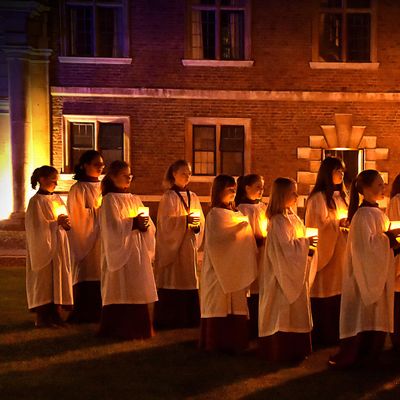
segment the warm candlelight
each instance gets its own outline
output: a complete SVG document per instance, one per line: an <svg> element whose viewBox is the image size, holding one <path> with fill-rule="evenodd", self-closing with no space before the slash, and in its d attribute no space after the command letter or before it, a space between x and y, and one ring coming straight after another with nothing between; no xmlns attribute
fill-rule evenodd
<svg viewBox="0 0 400 400"><path fill-rule="evenodd" d="M318 228L313 228L307 227L306 230L306 236L307 238L311 237L318 236Z"/></svg>
<svg viewBox="0 0 400 400"><path fill-rule="evenodd" d="M191 210L191 211L189 215L193 217L197 217L200 218L201 214L200 210L198 209L195 209Z"/></svg>
<svg viewBox="0 0 400 400"><path fill-rule="evenodd" d="M267 235L268 219L265 217L264 217L260 219L260 229L263 237L266 237Z"/></svg>
<svg viewBox="0 0 400 400"><path fill-rule="evenodd" d="M149 217L149 207L144 207L145 206L141 207L138 207L138 216L140 213L142 217Z"/></svg>
<svg viewBox="0 0 400 400"><path fill-rule="evenodd" d="M59 216L62 215L68 215L67 209L66 209L65 205L60 203L56 201L54 201L52 205L53 205L53 212L54 216L58 219Z"/></svg>
<svg viewBox="0 0 400 400"><path fill-rule="evenodd" d="M237 223L245 222L249 222L248 217L244 215L237 215L233 216L233 221Z"/></svg>
<svg viewBox="0 0 400 400"><path fill-rule="evenodd" d="M348 217L348 210L346 209L341 209L337 210L337 218L338 220L347 219Z"/></svg>

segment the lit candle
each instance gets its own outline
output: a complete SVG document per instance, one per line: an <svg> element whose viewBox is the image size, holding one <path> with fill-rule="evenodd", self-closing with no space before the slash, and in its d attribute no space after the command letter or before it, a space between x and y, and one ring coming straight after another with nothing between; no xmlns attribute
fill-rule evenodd
<svg viewBox="0 0 400 400"><path fill-rule="evenodd" d="M200 210L198 209L195 209L191 210L191 211L189 215L193 216L191 217L196 217L200 218L201 214Z"/></svg>
<svg viewBox="0 0 400 400"><path fill-rule="evenodd" d="M245 222L249 222L248 217L244 215L235 215L233 218L234 222L238 223Z"/></svg>
<svg viewBox="0 0 400 400"><path fill-rule="evenodd" d="M53 201L53 212L54 216L58 219L59 216L62 215L68 215L67 209L66 209L65 205L60 203L56 201Z"/></svg>
<svg viewBox="0 0 400 400"><path fill-rule="evenodd" d="M142 217L149 217L149 207L144 207L145 206L141 207L138 207L138 216L140 213Z"/></svg>
<svg viewBox="0 0 400 400"><path fill-rule="evenodd" d="M392 230L395 229L399 229L400 227L400 221L390 221L390 228L388 229Z"/></svg>
<svg viewBox="0 0 400 400"><path fill-rule="evenodd" d="M260 229L263 237L266 237L267 235L268 219L266 217L262 217L260 220Z"/></svg>
<svg viewBox="0 0 400 400"><path fill-rule="evenodd" d="M337 219L339 220L343 219L347 219L348 217L348 210L344 209L340 209L338 210L337 211Z"/></svg>
<svg viewBox="0 0 400 400"><path fill-rule="evenodd" d="M307 238L315 236L318 236L318 228L313 228L307 227L306 230L306 236Z"/></svg>

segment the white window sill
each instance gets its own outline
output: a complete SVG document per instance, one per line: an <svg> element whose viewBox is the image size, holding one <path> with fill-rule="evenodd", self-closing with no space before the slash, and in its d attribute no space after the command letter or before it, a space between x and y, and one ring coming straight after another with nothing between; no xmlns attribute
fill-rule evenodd
<svg viewBox="0 0 400 400"><path fill-rule="evenodd" d="M85 64L131 64L132 62L132 58L111 58L93 57L69 57L61 56L57 58L60 63Z"/></svg>
<svg viewBox="0 0 400 400"><path fill-rule="evenodd" d="M208 176L196 175L192 175L190 179L191 182L199 182L208 183L212 183L215 178L215 176Z"/></svg>
<svg viewBox="0 0 400 400"><path fill-rule="evenodd" d="M318 62L310 62L309 64L311 69L327 69L350 70L376 70L380 67L380 63L374 62L359 63L355 62Z"/></svg>
<svg viewBox="0 0 400 400"><path fill-rule="evenodd" d="M252 67L254 64L254 60L212 60L192 59L182 59L182 65L186 67L237 67L235 68L242 67Z"/></svg>

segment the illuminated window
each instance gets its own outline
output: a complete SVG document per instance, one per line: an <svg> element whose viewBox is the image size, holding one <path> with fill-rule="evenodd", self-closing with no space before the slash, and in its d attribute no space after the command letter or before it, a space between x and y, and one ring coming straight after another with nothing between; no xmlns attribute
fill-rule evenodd
<svg viewBox="0 0 400 400"><path fill-rule="evenodd" d="M318 16L314 23L314 29L316 33L314 36L314 52L313 57L314 61L333 62L369 62L376 61L375 37L374 28L376 12L375 7L375 0L320 0L320 7Z"/></svg>
<svg viewBox="0 0 400 400"><path fill-rule="evenodd" d="M119 58L128 56L127 27L126 16L127 12L125 0L108 0L104 1L94 0L65 0L63 3L62 21L61 25L64 33L64 53L66 56L83 57L90 57Z"/></svg>
<svg viewBox="0 0 400 400"><path fill-rule="evenodd" d="M189 16L189 43L188 58L196 59L217 60L244 60L249 58L250 38L250 21L249 0L192 0L190 8L188 12Z"/></svg>

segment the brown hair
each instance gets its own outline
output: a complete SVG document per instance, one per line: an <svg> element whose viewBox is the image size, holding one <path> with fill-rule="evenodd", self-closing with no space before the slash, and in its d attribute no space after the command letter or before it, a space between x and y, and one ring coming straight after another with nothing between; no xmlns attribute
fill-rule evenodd
<svg viewBox="0 0 400 400"><path fill-rule="evenodd" d="M243 176L239 176L237 180L237 190L235 198L235 205L237 206L243 202L244 202L247 196L246 190L246 186L250 186L254 184L259 181L263 181L263 177L261 175L255 174L250 174Z"/></svg>
<svg viewBox="0 0 400 400"><path fill-rule="evenodd" d="M34 170L30 179L31 185L33 189L36 189L37 184L39 183L39 179L43 177L46 178L50 177L50 176L55 173L59 174L58 173L57 169L52 166L44 165Z"/></svg>
<svg viewBox="0 0 400 400"><path fill-rule="evenodd" d="M211 207L216 207L221 206L221 195L224 189L228 187L236 186L236 184L235 180L232 176L223 174L221 174L216 177L213 182L211 192Z"/></svg>
<svg viewBox="0 0 400 400"><path fill-rule="evenodd" d="M118 191L111 177L113 177L117 176L119 172L125 168L129 167L129 165L126 161L116 160L111 163L108 169L108 171L101 182L101 188L103 197L104 196L108 193Z"/></svg>
<svg viewBox="0 0 400 400"><path fill-rule="evenodd" d="M188 167L190 170L191 166L190 163L185 160L181 159L176 161L170 165L165 173L163 181L163 185L165 189L169 189L170 188L174 185L175 181L174 175L173 174L178 171L181 167Z"/></svg>
<svg viewBox="0 0 400 400"><path fill-rule="evenodd" d="M285 200L286 196L290 189L293 184L296 185L296 181L291 178L281 177L274 180L272 187L269 202L267 208L267 214L268 218L272 218L275 215L279 214L283 214L285 207Z"/></svg>
<svg viewBox="0 0 400 400"><path fill-rule="evenodd" d="M85 177L86 173L85 168L85 164L89 164L95 159L98 157L102 157L100 153L98 151L94 150L89 150L85 152L80 156L78 164L74 166L74 174L73 179L78 181Z"/></svg>
<svg viewBox="0 0 400 400"><path fill-rule="evenodd" d="M398 174L395 178L392 184L390 195L390 198L392 198L396 195L400 193L400 174Z"/></svg>

